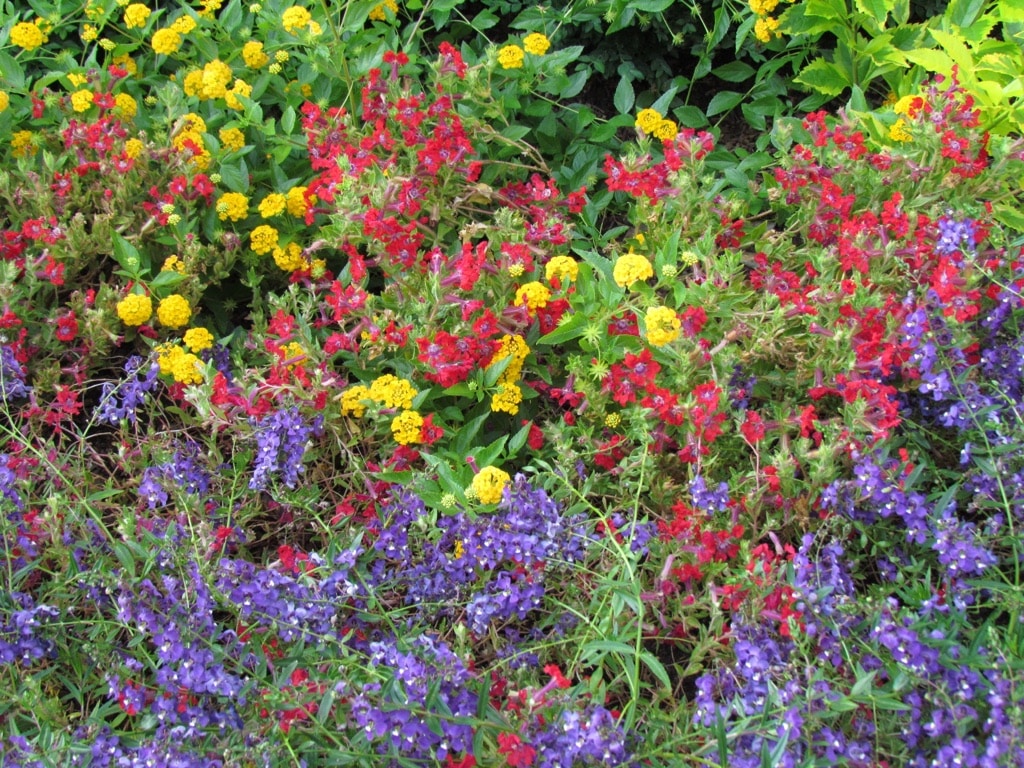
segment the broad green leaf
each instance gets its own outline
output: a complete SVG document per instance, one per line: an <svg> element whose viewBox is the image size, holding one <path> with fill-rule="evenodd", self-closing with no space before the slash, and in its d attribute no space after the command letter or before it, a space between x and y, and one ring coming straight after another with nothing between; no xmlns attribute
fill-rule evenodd
<svg viewBox="0 0 1024 768"><path fill-rule="evenodd" d="M932 29L931 34L964 75L972 72L974 64L973 57L960 36L942 30Z"/></svg>
<svg viewBox="0 0 1024 768"><path fill-rule="evenodd" d="M836 96L840 94L851 85L846 74L833 64L819 57L803 69L795 81L827 96Z"/></svg>
<svg viewBox="0 0 1024 768"><path fill-rule="evenodd" d="M729 111L739 105L744 100L744 94L738 92L725 90L716 93L710 102L706 110L706 114L710 117L720 113Z"/></svg>
<svg viewBox="0 0 1024 768"><path fill-rule="evenodd" d="M755 72L754 68L745 62L736 60L723 65L712 70L712 74L724 81L734 83L744 82L748 80L753 76Z"/></svg>
<svg viewBox="0 0 1024 768"><path fill-rule="evenodd" d="M675 0L633 0L632 5L637 11L652 13L661 12L669 8Z"/></svg>
<svg viewBox="0 0 1024 768"><path fill-rule="evenodd" d="M537 344L550 345L557 345L578 337L582 335L587 324L587 319L585 315L580 313L575 313L568 317L567 321L558 325L554 330L543 336L538 339Z"/></svg>
<svg viewBox="0 0 1024 768"><path fill-rule="evenodd" d="M856 0L856 5L858 10L874 19L880 27L884 26L887 17L894 7L892 0Z"/></svg>
<svg viewBox="0 0 1024 768"><path fill-rule="evenodd" d="M678 91L678 86L674 85L655 101L651 108L657 111L663 115L667 114L670 105L675 96Z"/></svg>
<svg viewBox="0 0 1024 768"><path fill-rule="evenodd" d="M918 49L920 50L908 51L905 54L907 60L925 69L930 72L941 74L946 77L951 77L953 66L953 61L947 54L942 51L931 49Z"/></svg>
<svg viewBox="0 0 1024 768"><path fill-rule="evenodd" d="M614 92L613 103L619 114L631 114L635 100L635 91L629 77L622 76Z"/></svg>
<svg viewBox="0 0 1024 768"><path fill-rule="evenodd" d="M950 0L947 6L944 14L944 18L953 24L959 27L968 27L975 23L980 17L985 5L985 0Z"/></svg>
<svg viewBox="0 0 1024 768"><path fill-rule="evenodd" d="M247 192L249 188L249 175L247 166L244 160L240 159L233 163L224 163L217 169L221 175L223 185L231 191L241 193Z"/></svg>

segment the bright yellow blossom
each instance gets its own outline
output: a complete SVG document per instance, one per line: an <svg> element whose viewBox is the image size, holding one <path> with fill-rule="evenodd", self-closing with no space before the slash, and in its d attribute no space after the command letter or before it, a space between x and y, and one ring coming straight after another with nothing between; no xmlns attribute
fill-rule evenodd
<svg viewBox="0 0 1024 768"><path fill-rule="evenodd" d="M763 17L759 17L755 23L754 28L754 34L756 39L763 43L768 43L773 37L781 37L781 33L777 31L781 23L774 17L767 16Z"/></svg>
<svg viewBox="0 0 1024 768"><path fill-rule="evenodd" d="M675 311L668 307L662 306L656 306L647 310L644 320L648 340L651 345L661 347L673 341L680 335L681 322Z"/></svg>
<svg viewBox="0 0 1024 768"><path fill-rule="evenodd" d="M283 12L281 17L283 29L292 34L296 34L309 26L312 19L309 11L299 6L292 6Z"/></svg>
<svg viewBox="0 0 1024 768"><path fill-rule="evenodd" d="M421 442L421 433L424 420L422 416L414 410L404 410L392 420L391 428L395 441L401 445L413 445Z"/></svg>
<svg viewBox="0 0 1024 768"><path fill-rule="evenodd" d="M284 212L286 208L286 199L284 195L279 193L270 193L261 201L258 207L259 212L263 219L268 219L277 216Z"/></svg>
<svg viewBox="0 0 1024 768"><path fill-rule="evenodd" d="M186 35L193 31L197 25L197 21L189 15L187 14L178 18L171 24L170 28L181 35Z"/></svg>
<svg viewBox="0 0 1024 768"><path fill-rule="evenodd" d="M771 14L778 4L779 0L749 0L749 6L754 13L760 16L765 16Z"/></svg>
<svg viewBox="0 0 1024 768"><path fill-rule="evenodd" d="M656 110L648 108L640 111L637 115L635 126L644 133L650 135L652 135L664 118L662 114Z"/></svg>
<svg viewBox="0 0 1024 768"><path fill-rule="evenodd" d="M579 269L578 264L573 258L563 255L559 255L550 259L545 266L545 277L550 283L556 279L560 281L576 281Z"/></svg>
<svg viewBox="0 0 1024 768"><path fill-rule="evenodd" d="M124 151L126 156L131 159L134 159L140 156L144 150L144 143L135 137L126 141L124 147Z"/></svg>
<svg viewBox="0 0 1024 768"><path fill-rule="evenodd" d="M126 326L139 326L147 322L151 317L153 312L152 301L149 296L138 294L130 294L117 303L116 310L119 317Z"/></svg>
<svg viewBox="0 0 1024 768"><path fill-rule="evenodd" d="M194 384L199 384L203 382L202 363L196 355L191 353L187 353L183 352L175 357L172 362L172 374L176 382L187 385Z"/></svg>
<svg viewBox="0 0 1024 768"><path fill-rule="evenodd" d="M20 22L12 27L9 36L10 42L28 51L34 50L47 42L47 37L36 23L24 22Z"/></svg>
<svg viewBox="0 0 1024 768"><path fill-rule="evenodd" d="M30 130L21 130L13 133L11 137L11 143L12 153L14 157L26 157L34 155L38 149L33 142L34 135Z"/></svg>
<svg viewBox="0 0 1024 768"><path fill-rule="evenodd" d="M668 118L660 121L653 131L653 135L657 138L664 141L670 141L674 139L678 133L678 127L676 123Z"/></svg>
<svg viewBox="0 0 1024 768"><path fill-rule="evenodd" d="M308 204L305 195L307 188L306 186L297 186L288 190L286 194L286 205L289 214L296 217L304 217L308 209Z"/></svg>
<svg viewBox="0 0 1024 768"><path fill-rule="evenodd" d="M303 270L309 267L309 261L304 257L302 248L298 243L292 242L281 248L275 248L273 251L273 258L278 267L284 271L291 272Z"/></svg>
<svg viewBox="0 0 1024 768"><path fill-rule="evenodd" d="M162 272L175 272L182 275L186 274L186 269L183 261L175 253L165 259L160 270Z"/></svg>
<svg viewBox="0 0 1024 768"><path fill-rule="evenodd" d="M83 89L75 92L71 94L71 105L75 112L84 112L92 108L94 95L91 91Z"/></svg>
<svg viewBox="0 0 1024 768"><path fill-rule="evenodd" d="M155 53L162 55L170 55L178 51L182 42L181 36L177 31L172 28L166 28L155 31L151 40L151 45Z"/></svg>
<svg viewBox="0 0 1024 768"><path fill-rule="evenodd" d="M477 498L483 503L492 504L500 501L504 490L511 480L510 474L494 466L486 466L475 475L471 484L471 488Z"/></svg>
<svg viewBox="0 0 1024 768"><path fill-rule="evenodd" d="M220 220L223 221L229 219L233 221L238 221L247 217L249 200L244 194L233 192L227 192L219 197L216 204L216 209Z"/></svg>
<svg viewBox="0 0 1024 768"><path fill-rule="evenodd" d="M237 151L242 149L245 145L245 137L243 132L236 127L221 128L218 135L222 145L227 151Z"/></svg>
<svg viewBox="0 0 1024 768"><path fill-rule="evenodd" d="M613 268L613 278L620 287L627 288L637 281L643 281L653 276L653 268L649 260L643 255L630 252L622 255L618 258Z"/></svg>
<svg viewBox="0 0 1024 768"><path fill-rule="evenodd" d="M230 66L218 59L206 63L202 71L202 78L199 96L203 99L209 99L224 98L228 91L228 86L232 79L233 74Z"/></svg>
<svg viewBox="0 0 1024 768"><path fill-rule="evenodd" d="M259 69L265 66L269 61L269 57L264 50L264 44L259 41L247 41L242 48L242 56L246 66L252 69Z"/></svg>
<svg viewBox="0 0 1024 768"><path fill-rule="evenodd" d="M419 393L410 382L390 374L385 374L371 382L369 393L371 399L387 408L398 408L407 410L412 408L412 400Z"/></svg>
<svg viewBox="0 0 1024 768"><path fill-rule="evenodd" d="M369 389L363 385L355 385L345 390L341 395L341 413L345 416L352 416L359 418L365 414L366 408L366 401L371 399Z"/></svg>
<svg viewBox="0 0 1024 768"><path fill-rule="evenodd" d="M130 94L124 93L118 93L115 97L115 110L120 117L130 120L136 116L138 109L138 105L135 99Z"/></svg>
<svg viewBox="0 0 1024 768"><path fill-rule="evenodd" d="M279 232L274 228L267 225L260 225L254 229L250 235L250 243L251 250L260 255L272 252L278 246Z"/></svg>
<svg viewBox="0 0 1024 768"><path fill-rule="evenodd" d="M527 53L534 55L541 56L545 54L550 47L551 43L545 35L540 33L532 33L524 38L523 43L523 47Z"/></svg>
<svg viewBox="0 0 1024 768"><path fill-rule="evenodd" d="M161 300L157 308L157 316L160 323L164 326L170 328L179 328L188 324L192 314L188 300L178 294L173 294Z"/></svg>
<svg viewBox="0 0 1024 768"><path fill-rule="evenodd" d="M544 285L538 281L531 281L523 285L516 291L515 304L519 306L526 306L528 314L532 317L536 315L537 310L546 307L551 296L550 290Z"/></svg>
<svg viewBox="0 0 1024 768"><path fill-rule="evenodd" d="M134 3L125 8L123 17L126 28L131 29L144 27L152 11L145 5L141 3Z"/></svg>
<svg viewBox="0 0 1024 768"><path fill-rule="evenodd" d="M80 36L83 42L92 42L97 39L99 32L98 28L94 25L87 23L83 25Z"/></svg>
<svg viewBox="0 0 1024 768"><path fill-rule="evenodd" d="M10 99L8 93L5 91L0 90L0 114L8 108L10 103Z"/></svg>
<svg viewBox="0 0 1024 768"><path fill-rule="evenodd" d="M74 87L78 88L84 85L88 82L88 78L86 75L79 73L69 73L67 76L68 80Z"/></svg>
<svg viewBox="0 0 1024 768"><path fill-rule="evenodd" d="M910 142L913 140L913 135L908 131L906 121L901 117L891 126L888 133L890 140L903 143Z"/></svg>
<svg viewBox="0 0 1024 768"><path fill-rule="evenodd" d="M249 98L252 92L252 86L246 82L240 79L236 79L232 89L226 92L225 97L226 103L229 108L239 110L243 108L242 102L238 100L238 96Z"/></svg>
<svg viewBox="0 0 1024 768"><path fill-rule="evenodd" d="M369 12L368 17L371 21L386 21L387 17L385 10L387 10L394 14L398 12L398 6L396 0L384 0L384 2L378 4Z"/></svg>
<svg viewBox="0 0 1024 768"><path fill-rule="evenodd" d="M499 50L497 60L503 69L514 69L523 67L524 55L523 49L517 45L507 45Z"/></svg>
<svg viewBox="0 0 1024 768"><path fill-rule="evenodd" d="M517 414L519 410L519 405L522 400L522 390L517 384L510 382L498 383L497 390L491 400L491 410L494 412L504 412L513 415Z"/></svg>
<svg viewBox="0 0 1024 768"><path fill-rule="evenodd" d="M192 328L185 332L183 339L184 343L194 354L210 348L214 345L214 338L211 332L207 329L203 327Z"/></svg>

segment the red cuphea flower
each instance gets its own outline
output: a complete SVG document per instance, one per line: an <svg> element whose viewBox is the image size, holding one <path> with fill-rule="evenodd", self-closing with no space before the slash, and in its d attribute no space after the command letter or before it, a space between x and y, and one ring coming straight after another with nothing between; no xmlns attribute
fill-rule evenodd
<svg viewBox="0 0 1024 768"><path fill-rule="evenodd" d="M57 328L55 335L58 340L64 342L68 342L73 341L79 331L78 321L74 311L69 311L57 318L56 324Z"/></svg>
<svg viewBox="0 0 1024 768"><path fill-rule="evenodd" d="M740 427L740 431L743 437L749 444L754 445L764 438L766 433L766 427L760 415L755 411L747 409L743 423Z"/></svg>

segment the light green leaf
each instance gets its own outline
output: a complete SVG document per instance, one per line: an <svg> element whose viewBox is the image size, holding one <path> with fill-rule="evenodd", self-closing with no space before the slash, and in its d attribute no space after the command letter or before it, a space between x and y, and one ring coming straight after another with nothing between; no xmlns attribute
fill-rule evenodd
<svg viewBox="0 0 1024 768"><path fill-rule="evenodd" d="M631 80L626 76L622 76L616 88L613 99L613 103L619 114L630 114L632 110L635 100L635 92Z"/></svg>
<svg viewBox="0 0 1024 768"><path fill-rule="evenodd" d="M819 57L803 69L795 81L827 96L836 96L840 94L851 85L846 74L833 64Z"/></svg>
<svg viewBox="0 0 1024 768"><path fill-rule="evenodd" d="M919 50L907 51L905 54L907 60L917 65L922 67L929 72L941 74L946 77L951 77L953 66L953 60L945 53L941 51L932 49L917 49Z"/></svg>
<svg viewBox="0 0 1024 768"><path fill-rule="evenodd" d="M880 27L884 25L887 17L894 7L892 0L856 0L857 9L861 12L873 18Z"/></svg>

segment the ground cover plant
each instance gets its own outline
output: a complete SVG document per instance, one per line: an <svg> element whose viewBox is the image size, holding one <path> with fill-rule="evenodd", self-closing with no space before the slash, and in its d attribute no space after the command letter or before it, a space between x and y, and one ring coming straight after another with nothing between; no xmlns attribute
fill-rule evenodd
<svg viewBox="0 0 1024 768"><path fill-rule="evenodd" d="M0 719L4 766L248 765L631 766L1012 766L1024 764L1024 640L1020 529L1024 521L1024 238L1018 16L1011 2L951 3L942 9L858 1L849 36L824 45L821 24L844 3L713 3L710 10L658 1L523 8L519 3L153 4L91 2L5 7L0 40L0 565ZM705 69L687 82L613 59L600 34L634 40L654 20ZM693 80L742 83L761 68L761 89L698 102ZM715 120L733 108L761 134L737 146ZM833 69L852 78L841 85L814 78ZM612 102L586 91L599 78Z"/></svg>

